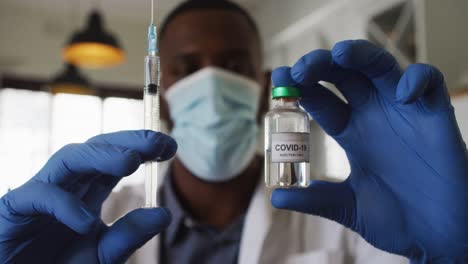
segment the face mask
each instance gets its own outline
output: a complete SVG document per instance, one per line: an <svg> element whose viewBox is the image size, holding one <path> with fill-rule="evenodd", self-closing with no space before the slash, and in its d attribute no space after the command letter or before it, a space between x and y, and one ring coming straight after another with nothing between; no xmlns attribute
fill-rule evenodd
<svg viewBox="0 0 468 264"><path fill-rule="evenodd" d="M174 126L171 134L178 143L178 158L193 174L203 180L211 182L221 182L229 180L239 175L249 164L255 154L256 150L258 127L256 117L258 109L260 94L260 86L253 81L228 71L210 67L203 69L176 83L166 91L165 96L170 108L170 113Z"/></svg>

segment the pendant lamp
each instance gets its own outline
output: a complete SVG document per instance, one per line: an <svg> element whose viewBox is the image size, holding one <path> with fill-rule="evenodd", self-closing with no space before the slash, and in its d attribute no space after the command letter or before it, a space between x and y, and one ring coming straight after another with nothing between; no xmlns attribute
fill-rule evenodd
<svg viewBox="0 0 468 264"><path fill-rule="evenodd" d="M105 30L103 26L103 19L100 13L96 10L90 13L86 28L73 34L70 40L64 49L63 52L64 59L69 63L85 68L103 68L117 65L121 63L125 60L125 54L118 41L115 36Z"/></svg>
<svg viewBox="0 0 468 264"><path fill-rule="evenodd" d="M49 84L49 91L54 94L61 93L66 93L86 95L91 95L95 94L95 90L90 88L90 84L88 80L82 75L77 67L71 64L66 64L65 69L53 78Z"/></svg>

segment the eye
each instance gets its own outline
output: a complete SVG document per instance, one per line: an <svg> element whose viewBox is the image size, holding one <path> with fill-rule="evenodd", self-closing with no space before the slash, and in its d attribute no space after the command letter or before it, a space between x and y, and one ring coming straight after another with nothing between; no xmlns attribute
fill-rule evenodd
<svg viewBox="0 0 468 264"><path fill-rule="evenodd" d="M201 68L195 63L182 63L175 68L174 75L179 79L183 78L199 70Z"/></svg>
<svg viewBox="0 0 468 264"><path fill-rule="evenodd" d="M240 61L233 59L229 60L228 60L223 67L224 68L230 71L236 72L238 73L242 73L243 69L245 68Z"/></svg>

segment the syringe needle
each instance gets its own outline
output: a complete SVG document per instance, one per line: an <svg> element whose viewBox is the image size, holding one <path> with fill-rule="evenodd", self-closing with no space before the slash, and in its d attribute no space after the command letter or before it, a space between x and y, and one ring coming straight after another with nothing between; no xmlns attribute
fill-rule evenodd
<svg viewBox="0 0 468 264"><path fill-rule="evenodd" d="M152 25L154 25L154 0L151 0L151 18L150 20Z"/></svg>

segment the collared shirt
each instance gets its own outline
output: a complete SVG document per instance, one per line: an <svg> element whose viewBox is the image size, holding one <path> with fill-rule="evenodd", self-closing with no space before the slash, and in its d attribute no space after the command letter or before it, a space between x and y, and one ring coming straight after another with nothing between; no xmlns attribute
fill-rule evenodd
<svg viewBox="0 0 468 264"><path fill-rule="evenodd" d="M208 264L229 263L237 263L243 226L245 217L243 215L223 231L206 224L196 222L182 206L175 192L170 173L163 183L161 198L162 206L169 208L172 214L172 221L170 225L161 235L161 245L160 249L161 263L167 264L176 263L204 263Z"/></svg>

